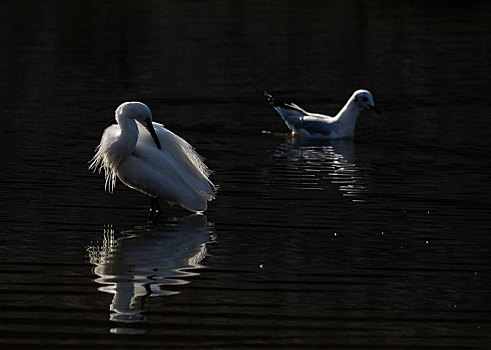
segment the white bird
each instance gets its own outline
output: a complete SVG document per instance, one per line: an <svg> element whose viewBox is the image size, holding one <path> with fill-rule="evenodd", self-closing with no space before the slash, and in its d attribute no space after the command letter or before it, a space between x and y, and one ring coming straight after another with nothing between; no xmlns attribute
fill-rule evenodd
<svg viewBox="0 0 491 350"><path fill-rule="evenodd" d="M373 110L380 116L380 112L375 106L372 95L368 90L356 90L342 109L333 117L315 113L311 113L306 111L297 105L292 103L284 103L275 99L267 92L264 93L268 101L284 120L289 129L300 137L333 139L354 137L356 123L358 117L362 110L367 109Z"/></svg>
<svg viewBox="0 0 491 350"><path fill-rule="evenodd" d="M91 170L100 172L104 168L106 181L105 188L112 193L116 182L116 176L125 184L130 187L150 196L151 208L151 213L158 215L160 211L159 198L172 204L177 204L193 212L204 212L207 208L207 202L215 197L215 186L209 179L210 172L200 156L189 143L167 129L161 124L152 122L152 114L148 106L140 102L127 102L122 104L116 109L115 118L118 124L114 124L105 129L95 154L89 166Z"/></svg>

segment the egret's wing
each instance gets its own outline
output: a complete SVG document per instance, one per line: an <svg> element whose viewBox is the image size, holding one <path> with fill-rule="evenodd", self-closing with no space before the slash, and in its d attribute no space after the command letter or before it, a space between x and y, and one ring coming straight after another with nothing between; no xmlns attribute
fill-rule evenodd
<svg viewBox="0 0 491 350"><path fill-rule="evenodd" d="M161 124L157 123L153 123L155 129L161 143L163 145L167 146L179 155L179 159L187 159L186 163L191 164L193 168L197 168L207 178L211 173L211 172L204 162L203 159L189 143L174 133L167 129Z"/></svg>
<svg viewBox="0 0 491 350"><path fill-rule="evenodd" d="M101 172L104 168L105 176L105 189L112 193L115 186L116 180L116 167L121 160L119 157L110 146L119 138L121 130L117 124L113 124L104 130L100 143L97 147L94 156L90 162L89 166L89 170Z"/></svg>
<svg viewBox="0 0 491 350"><path fill-rule="evenodd" d="M190 144L180 137L167 129L161 124L157 123L153 123L154 128L161 144L161 150L157 149L153 140L149 132L142 126L138 123L139 131L139 138L135 150L136 154L144 157L149 153L143 150L153 149L158 152L151 161L157 163L156 166L161 168L168 176L173 176L180 182L184 182L190 187L208 200L214 199L215 186L208 178L210 171L204 163L202 158L194 149ZM173 172L169 171L169 167L173 168Z"/></svg>

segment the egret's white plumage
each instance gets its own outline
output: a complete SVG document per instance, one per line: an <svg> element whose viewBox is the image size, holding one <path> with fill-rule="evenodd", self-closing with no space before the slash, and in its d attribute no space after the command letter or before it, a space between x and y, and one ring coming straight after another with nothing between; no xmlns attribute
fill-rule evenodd
<svg viewBox="0 0 491 350"><path fill-rule="evenodd" d="M128 186L148 195L152 198L162 199L172 204L176 203L191 211L200 212L207 210L207 202L215 198L215 187L208 177L211 173L199 155L190 144L180 137L167 129L161 124L152 122L152 115L150 110L145 104L138 102L125 102L117 108L115 117L118 124L112 125L105 129L95 155L88 168L97 171L105 170L106 190L113 192L117 177Z"/></svg>
<svg viewBox="0 0 491 350"><path fill-rule="evenodd" d="M292 103L284 103L275 99L265 91L265 96L270 103L283 119L290 130L301 137L334 139L341 138L350 138L354 136L357 119L362 110L367 109L371 109L380 114L374 103L372 95L368 90L358 90L357 89L337 115L333 117L315 113L311 113L306 111L297 105Z"/></svg>

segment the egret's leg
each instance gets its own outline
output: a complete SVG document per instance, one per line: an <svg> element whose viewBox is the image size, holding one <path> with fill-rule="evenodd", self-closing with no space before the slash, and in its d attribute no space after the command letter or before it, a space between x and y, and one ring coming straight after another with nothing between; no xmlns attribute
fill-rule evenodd
<svg viewBox="0 0 491 350"><path fill-rule="evenodd" d="M158 221L157 220L161 213L161 208L159 203L158 198L154 197L150 197L150 214L148 219L148 223L150 224L154 224Z"/></svg>
<svg viewBox="0 0 491 350"><path fill-rule="evenodd" d="M153 197L156 211L157 212L160 214L161 213L161 209L158 198L156 196L154 199Z"/></svg>
<svg viewBox="0 0 491 350"><path fill-rule="evenodd" d="M155 208L155 212L154 223L156 223L161 213L161 209L158 198L156 196L154 199L153 197Z"/></svg>
<svg viewBox="0 0 491 350"><path fill-rule="evenodd" d="M150 196L150 213L147 221L148 221L149 224L152 224L154 222L155 212L156 211L155 204L155 200L154 198Z"/></svg>

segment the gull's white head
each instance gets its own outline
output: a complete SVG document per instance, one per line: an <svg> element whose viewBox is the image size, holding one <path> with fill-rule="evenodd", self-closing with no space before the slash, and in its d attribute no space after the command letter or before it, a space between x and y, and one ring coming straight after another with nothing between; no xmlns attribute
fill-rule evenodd
<svg viewBox="0 0 491 350"><path fill-rule="evenodd" d="M374 111L379 115L382 113L376 108L373 98L372 94L369 91L361 89L354 92L353 96L351 97L352 101L358 105L359 106L366 109L370 109Z"/></svg>
<svg viewBox="0 0 491 350"><path fill-rule="evenodd" d="M116 110L116 119L123 117L133 119L141 124L148 130L152 137L157 147L161 150L161 146L157 135L153 126L152 119L152 114L149 107L143 103L139 102L125 102L119 106Z"/></svg>

